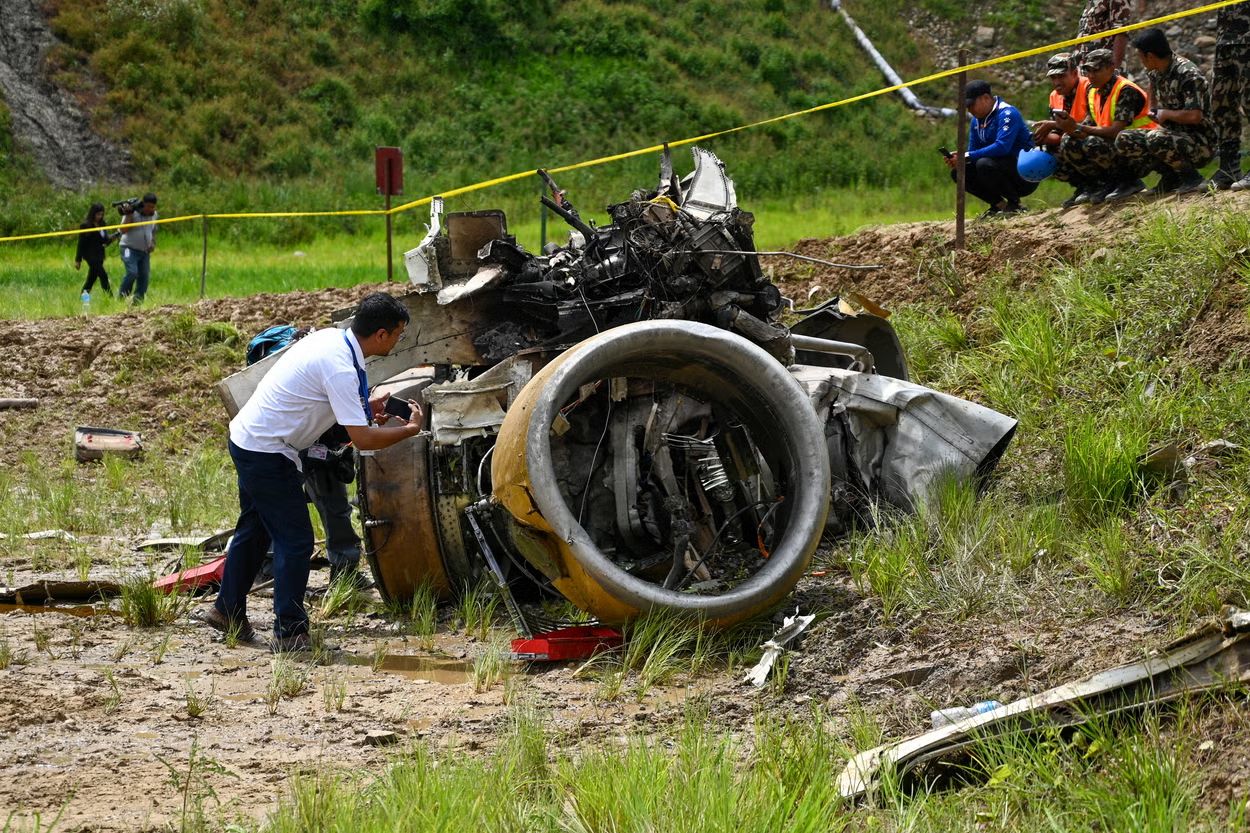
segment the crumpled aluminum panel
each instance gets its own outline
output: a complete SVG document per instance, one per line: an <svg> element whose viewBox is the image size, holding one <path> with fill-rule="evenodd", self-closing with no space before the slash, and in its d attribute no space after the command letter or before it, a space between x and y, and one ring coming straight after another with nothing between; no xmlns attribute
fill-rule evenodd
<svg viewBox="0 0 1250 833"><path fill-rule="evenodd" d="M931 499L935 486L947 477L963 480L990 472L1013 437L1018 421L991 409L927 387L884 376L830 368L795 365L790 370L808 390L819 414L826 415L832 409L845 409L854 439L855 466L864 478L863 489L879 493L893 505L912 510Z"/></svg>
<svg viewBox="0 0 1250 833"><path fill-rule="evenodd" d="M684 199L681 207L690 214L700 220L706 220L715 215L727 212L737 207L736 193L734 184L725 171L723 162L711 152L695 147L692 151L696 168L684 186Z"/></svg>

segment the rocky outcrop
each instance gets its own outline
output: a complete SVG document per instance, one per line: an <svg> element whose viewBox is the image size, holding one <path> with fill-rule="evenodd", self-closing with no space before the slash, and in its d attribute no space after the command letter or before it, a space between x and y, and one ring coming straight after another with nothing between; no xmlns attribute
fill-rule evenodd
<svg viewBox="0 0 1250 833"><path fill-rule="evenodd" d="M909 25L918 41L926 43L937 67L953 67L958 65L958 53L961 48L967 49L969 62L978 62L1031 46L1057 42L1074 37L1084 0L1060 0L1046 9L1046 20L1027 24L1027 31L1005 32L1002 26L990 29L989 22L997 22L991 13L1005 4L991 0L969 3L967 19L958 24L927 11L918 3L909 15ZM1210 74L1214 54L1216 13L1210 12L1166 24L1164 28L1175 51L1193 60L1206 73ZM996 66L978 73L1003 85L1010 96L1036 89L1050 90L1045 74L1046 54L1038 57ZM1197 5L1187 0L1151 0L1146 5L1145 18L1156 18ZM1131 74L1139 77L1143 74L1132 49L1126 63Z"/></svg>
<svg viewBox="0 0 1250 833"><path fill-rule="evenodd" d="M3 9L0 13L0 91L11 113L12 130L18 145L36 159L49 179L60 187L77 187L100 180L121 181L129 178L129 157L125 152L111 145L92 131L86 116L71 96L51 83L47 76L44 57L55 40L36 0L3 0Z"/></svg>

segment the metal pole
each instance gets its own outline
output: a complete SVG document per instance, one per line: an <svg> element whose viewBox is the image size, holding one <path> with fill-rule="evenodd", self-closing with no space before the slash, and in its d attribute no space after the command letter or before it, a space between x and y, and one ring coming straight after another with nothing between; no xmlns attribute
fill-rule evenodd
<svg viewBox="0 0 1250 833"><path fill-rule="evenodd" d="M547 232L548 210L546 205L540 204L540 244L539 251L542 252L546 245L547 241ZM546 190L540 190L540 198L546 195Z"/></svg>
<svg viewBox="0 0 1250 833"><path fill-rule="evenodd" d="M200 298L203 299L206 294L206 278L207 260L208 238L207 216L202 214L202 261L200 291Z"/></svg>
<svg viewBox="0 0 1250 833"><path fill-rule="evenodd" d="M955 248L961 250L965 248L965 226L966 196L965 189L967 137L968 129L967 114L963 92L967 82L967 73L962 71L957 74L957 100L956 105L958 112L957 134L956 186L956 225ZM964 67L967 63L967 50L960 49L958 55L959 66Z"/></svg>
<svg viewBox="0 0 1250 833"><path fill-rule="evenodd" d="M393 282L393 260L392 237L393 226L391 210L392 164L392 160L387 157L386 166L385 207L386 211L387 265L387 282Z"/></svg>

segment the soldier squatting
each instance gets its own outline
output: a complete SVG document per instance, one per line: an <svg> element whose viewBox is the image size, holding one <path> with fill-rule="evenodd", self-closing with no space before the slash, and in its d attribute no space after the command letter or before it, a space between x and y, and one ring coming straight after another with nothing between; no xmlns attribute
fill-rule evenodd
<svg viewBox="0 0 1250 833"><path fill-rule="evenodd" d="M1064 207L1118 200L1147 191L1152 195L1181 194L1204 190L1249 190L1250 180L1239 164L1242 115L1250 117L1250 2L1218 9L1214 75L1210 82L1192 61L1174 52L1164 31L1150 28L1129 39L1124 33L1083 44L1072 52L1055 55L1046 64L1052 87L1049 118L1033 123L1031 141L1023 138L1020 114L982 81L972 81L964 92L971 118L967 163L969 192L990 204L984 216L1021 212L1020 197L1031 193L1039 179L1051 174L1075 188ZM1079 37L1133 23L1129 0L1089 0L1080 21ZM1134 82L1121 71L1130 41L1145 72ZM1198 170L1217 158L1220 166L1208 180ZM1148 190L1143 177L1158 173L1158 182Z"/></svg>

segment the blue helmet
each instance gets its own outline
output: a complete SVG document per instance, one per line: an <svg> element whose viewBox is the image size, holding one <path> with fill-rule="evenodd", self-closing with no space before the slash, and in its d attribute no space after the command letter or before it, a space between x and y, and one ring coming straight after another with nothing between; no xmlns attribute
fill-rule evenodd
<svg viewBox="0 0 1250 833"><path fill-rule="evenodd" d="M1058 169L1058 160L1054 155L1041 148L1035 148L1021 152L1018 156L1017 167L1019 175L1025 180L1031 182L1040 182L1053 174Z"/></svg>

